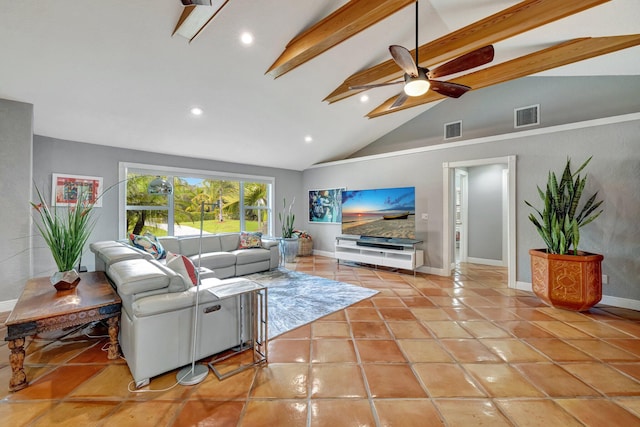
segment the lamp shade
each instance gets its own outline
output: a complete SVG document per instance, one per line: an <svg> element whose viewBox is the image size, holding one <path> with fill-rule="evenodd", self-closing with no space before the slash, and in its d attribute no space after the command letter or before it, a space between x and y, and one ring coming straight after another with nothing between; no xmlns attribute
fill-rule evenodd
<svg viewBox="0 0 640 427"><path fill-rule="evenodd" d="M165 195L173 193L173 187L171 183L167 180L159 176L158 176L150 182L148 186L148 194L157 195Z"/></svg>

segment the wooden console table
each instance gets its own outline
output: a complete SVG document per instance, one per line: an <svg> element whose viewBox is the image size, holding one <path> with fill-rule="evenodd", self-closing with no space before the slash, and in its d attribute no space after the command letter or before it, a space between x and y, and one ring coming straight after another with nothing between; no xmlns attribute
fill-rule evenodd
<svg viewBox="0 0 640 427"><path fill-rule="evenodd" d="M64 291L56 291L48 277L29 279L13 310L5 323L7 328L6 340L10 351L9 359L12 371L9 387L9 391L17 391L29 386L24 369L25 346L25 337L48 331L86 324L99 320L107 319L110 342L108 350L108 359L114 359L119 357L118 335L121 300L108 281L104 272L80 273L81 279L76 289Z"/></svg>

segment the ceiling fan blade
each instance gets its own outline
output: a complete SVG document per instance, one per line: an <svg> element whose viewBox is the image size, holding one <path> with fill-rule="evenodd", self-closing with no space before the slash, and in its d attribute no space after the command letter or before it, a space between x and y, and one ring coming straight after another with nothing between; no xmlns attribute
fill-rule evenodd
<svg viewBox="0 0 640 427"><path fill-rule="evenodd" d="M468 53L450 61L430 71L429 76L431 78L437 78L461 72L486 64L492 61L494 57L494 47L491 45L486 46Z"/></svg>
<svg viewBox="0 0 640 427"><path fill-rule="evenodd" d="M426 64L439 64L486 45L493 44L594 7L611 0L575 0L571 1L545 0L523 0L510 7L423 45L419 46L418 53L421 63ZM357 91L348 91L350 86L390 80L400 77L400 73L395 63L391 59L373 67L357 72L349 77L323 100L333 103L357 93Z"/></svg>
<svg viewBox="0 0 640 427"><path fill-rule="evenodd" d="M467 86L451 82L440 81L430 80L430 89L440 94L453 98L458 98L471 89L469 86Z"/></svg>
<svg viewBox="0 0 640 427"><path fill-rule="evenodd" d="M404 83L404 81L396 81L394 82L390 82L374 84L364 85L360 85L352 86L348 89L353 90L366 90L368 89L380 87Z"/></svg>
<svg viewBox="0 0 640 427"><path fill-rule="evenodd" d="M415 77L418 75L418 70L413 58L410 52L405 48L401 46L397 45L393 45L389 47L391 55L396 63L405 73Z"/></svg>
<svg viewBox="0 0 640 427"><path fill-rule="evenodd" d="M390 107L390 109L396 108L402 106L407 99L408 99L408 96L403 90L398 96L394 102Z"/></svg>
<svg viewBox="0 0 640 427"><path fill-rule="evenodd" d="M505 62L485 68L457 78L455 80L476 90L576 62L636 46L640 46L640 34L622 35L588 38L589 37L575 39ZM423 96L413 97L403 104L401 108L389 109L395 98L393 96L367 114L367 118L375 118L393 112L443 99L443 95L433 91L429 91Z"/></svg>

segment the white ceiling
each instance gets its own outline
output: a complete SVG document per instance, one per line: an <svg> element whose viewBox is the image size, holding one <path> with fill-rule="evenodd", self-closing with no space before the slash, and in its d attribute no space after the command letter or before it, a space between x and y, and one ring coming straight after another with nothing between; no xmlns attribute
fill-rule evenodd
<svg viewBox="0 0 640 427"><path fill-rule="evenodd" d="M388 59L388 46L395 43L414 48L414 7L404 9L275 80L264 73L293 37L347 2L343 0L279 0L275 1L231 0L205 30L192 43L171 34L183 7L179 0L116 0L94 1L60 0L0 0L0 98L34 104L34 134L69 140L171 154L299 170L320 162L344 158L432 107L433 103L369 120L364 115L399 90L396 86L368 90L369 101L362 104L357 96L330 105L321 101L351 74ZM615 0L497 44L494 64L576 37L640 34L640 0ZM421 0L420 5L420 44L424 43L519 2L503 0ZM640 75L640 47L633 48L542 73L548 75ZM243 30L253 32L256 42L250 47L243 46L238 39ZM192 117L188 109L197 105L205 111L201 117ZM311 135L314 142L304 143L306 135ZM443 102L464 102L464 98Z"/></svg>

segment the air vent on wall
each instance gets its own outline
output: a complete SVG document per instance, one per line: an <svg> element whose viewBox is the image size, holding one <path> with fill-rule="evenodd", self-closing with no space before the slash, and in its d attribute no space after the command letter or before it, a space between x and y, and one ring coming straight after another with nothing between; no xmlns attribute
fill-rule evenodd
<svg viewBox="0 0 640 427"><path fill-rule="evenodd" d="M529 126L538 125L539 123L539 114L540 104L519 108L514 109L514 127L517 128Z"/></svg>
<svg viewBox="0 0 640 427"><path fill-rule="evenodd" d="M446 123L444 126L444 138L445 140L450 139L461 137L462 125L462 121L455 121L457 122Z"/></svg>

